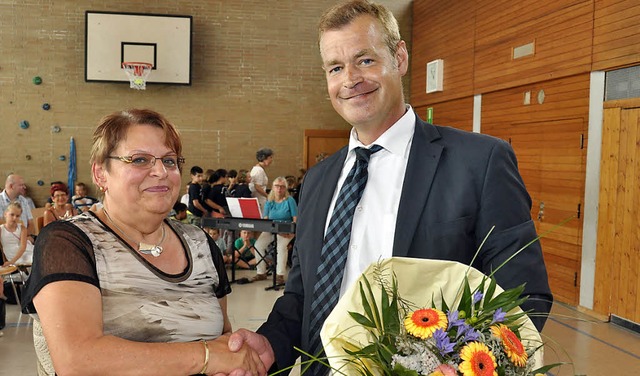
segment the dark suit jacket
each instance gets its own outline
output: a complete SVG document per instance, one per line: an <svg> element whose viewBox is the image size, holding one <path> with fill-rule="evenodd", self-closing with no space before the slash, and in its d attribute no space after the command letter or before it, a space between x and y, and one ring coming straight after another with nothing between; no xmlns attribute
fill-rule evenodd
<svg viewBox="0 0 640 376"><path fill-rule="evenodd" d="M473 265L487 275L511 255L537 236L530 214L531 201L518 170L515 156L510 145L503 141L492 137L429 124L417 119L400 201L393 250L393 256L453 260L468 264L492 226L496 226ZM300 194L299 213L292 267L283 296L277 300L267 322L257 331L266 336L275 350L277 368L283 368L293 364L299 355L293 345L308 351L310 309L317 268L320 260L325 224L330 204L347 152L346 146L307 172ZM539 241L535 242L512 260L495 275L501 287L508 289L526 282L525 295L532 297L522 309L548 313L553 303ZM546 317L532 317L537 329L542 330Z"/></svg>

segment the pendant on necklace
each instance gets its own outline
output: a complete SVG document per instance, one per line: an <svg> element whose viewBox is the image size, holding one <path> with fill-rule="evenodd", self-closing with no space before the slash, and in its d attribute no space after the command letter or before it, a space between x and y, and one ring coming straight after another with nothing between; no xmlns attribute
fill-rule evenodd
<svg viewBox="0 0 640 376"><path fill-rule="evenodd" d="M159 257L162 253L164 248L159 245L155 245L143 243L139 243L139 252L143 254L150 254L154 257Z"/></svg>

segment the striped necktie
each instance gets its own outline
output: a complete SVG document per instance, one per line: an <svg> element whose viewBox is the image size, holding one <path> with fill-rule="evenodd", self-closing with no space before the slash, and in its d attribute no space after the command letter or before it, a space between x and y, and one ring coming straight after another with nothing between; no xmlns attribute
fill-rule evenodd
<svg viewBox="0 0 640 376"><path fill-rule="evenodd" d="M317 281L314 286L310 317L310 353L316 355L320 354L323 348L320 337L320 331L325 320L338 301L347 258L354 212L360 200L368 179L368 163L371 155L382 149L380 145L374 145L369 149L359 147L355 149L356 159L341 188L325 235L320 264L317 270ZM312 375L326 375L329 370L320 363L314 362L308 371Z"/></svg>

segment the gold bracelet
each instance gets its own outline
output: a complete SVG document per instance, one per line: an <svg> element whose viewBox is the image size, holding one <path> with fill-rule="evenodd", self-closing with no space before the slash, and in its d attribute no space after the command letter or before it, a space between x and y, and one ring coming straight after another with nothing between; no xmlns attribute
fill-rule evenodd
<svg viewBox="0 0 640 376"><path fill-rule="evenodd" d="M205 357L203 367L200 373L201 374L206 374L206 369L207 371L208 364L210 357L210 353L206 340L202 339L201 342L203 343L205 351Z"/></svg>

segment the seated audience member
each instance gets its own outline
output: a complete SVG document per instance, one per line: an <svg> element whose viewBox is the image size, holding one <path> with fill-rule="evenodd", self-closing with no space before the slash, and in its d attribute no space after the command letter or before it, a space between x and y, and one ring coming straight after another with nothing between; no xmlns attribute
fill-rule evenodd
<svg viewBox="0 0 640 376"><path fill-rule="evenodd" d="M4 189L0 194L0 213L4 213L10 203L16 201L20 203L22 208L27 208L29 204L24 195L26 194L26 186L22 177L15 174L11 174L7 176ZM30 234L32 234L34 227L33 218L31 210L22 210L21 220L22 224L26 226Z"/></svg>
<svg viewBox="0 0 640 376"><path fill-rule="evenodd" d="M250 177L248 170L240 169L236 179L236 183L233 188L228 193L230 197L241 198L251 198L252 196L250 189L248 185Z"/></svg>
<svg viewBox="0 0 640 376"><path fill-rule="evenodd" d="M230 353L227 346L231 325L227 313L226 296L231 292L224 265L216 246L201 228L167 219L167 215L177 201L181 186L182 144L175 126L163 116L151 110L130 109L103 117L94 133L90 161L93 180L104 194L102 210L89 212L45 226L37 238L33 266L23 294L23 308L36 313L33 328L39 375L160 375L229 374L238 369L247 370L247 375L265 375L266 371L257 353L244 346L240 354ZM143 188L157 186L159 178L163 188L150 193Z"/></svg>
<svg viewBox="0 0 640 376"><path fill-rule="evenodd" d="M240 230L240 237L234 242L235 262L238 267L244 269L249 269L256 264L256 260L252 250L256 241L253 237L253 232L246 230Z"/></svg>
<svg viewBox="0 0 640 376"><path fill-rule="evenodd" d="M205 198L205 203L221 216L225 216L228 210L225 193L225 185L227 181L227 171L224 169L218 169L208 178L209 188L207 196Z"/></svg>
<svg viewBox="0 0 640 376"><path fill-rule="evenodd" d="M66 185L63 183L59 183L51 186L51 197L53 201L52 206L45 211L43 217L43 225L45 226L55 221L72 217L72 216L77 214L72 205L68 203L68 191Z"/></svg>
<svg viewBox="0 0 640 376"><path fill-rule="evenodd" d="M54 201L52 197L50 195L47 199L47 201L45 207L50 208L48 207L52 206ZM64 182L60 181L53 181L52 183L51 181L50 187L52 187L55 185L65 184L66 185Z"/></svg>
<svg viewBox="0 0 640 376"><path fill-rule="evenodd" d="M179 202L174 205L171 214L170 212L170 217L171 219L185 223L190 223L189 221L187 211L188 213L187 207L186 205L180 202Z"/></svg>
<svg viewBox="0 0 640 376"><path fill-rule="evenodd" d="M88 196L88 190L86 185L81 182L75 183L75 194L70 201L77 212L85 212L89 210L94 204L98 202L98 199Z"/></svg>
<svg viewBox="0 0 640 376"><path fill-rule="evenodd" d="M5 224L0 225L0 238L3 252L6 259L2 266L17 265L31 265L33 256L33 244L29 241L28 236L27 229L24 225L20 223L20 219L23 209L19 202L11 202L4 213Z"/></svg>
<svg viewBox="0 0 640 376"><path fill-rule="evenodd" d="M271 190L266 201L263 215L264 219L268 219L280 221L295 222L298 214L297 210L297 206L293 198L289 195L287 183L285 177L278 177L273 181ZM285 280L284 276L287 264L288 246L289 242L293 239L294 234L283 234L276 234L277 242L276 279L276 284L284 284ZM261 260L266 254L268 246L274 239L274 234L266 232L260 234L254 248L255 255L259 260L256 266L256 274L252 280L254 281L265 280L267 277L266 271L267 267L265 260Z"/></svg>
<svg viewBox="0 0 640 376"><path fill-rule="evenodd" d="M297 204L298 203L298 199L299 189L298 180L295 176L289 175L285 177L288 187L288 191L290 195L294 200Z"/></svg>
<svg viewBox="0 0 640 376"><path fill-rule="evenodd" d="M232 262L232 258L230 254L227 254L227 247L226 243L224 239L221 235L220 230L216 228L207 228L206 231L211 237L214 241L220 250L226 265Z"/></svg>

